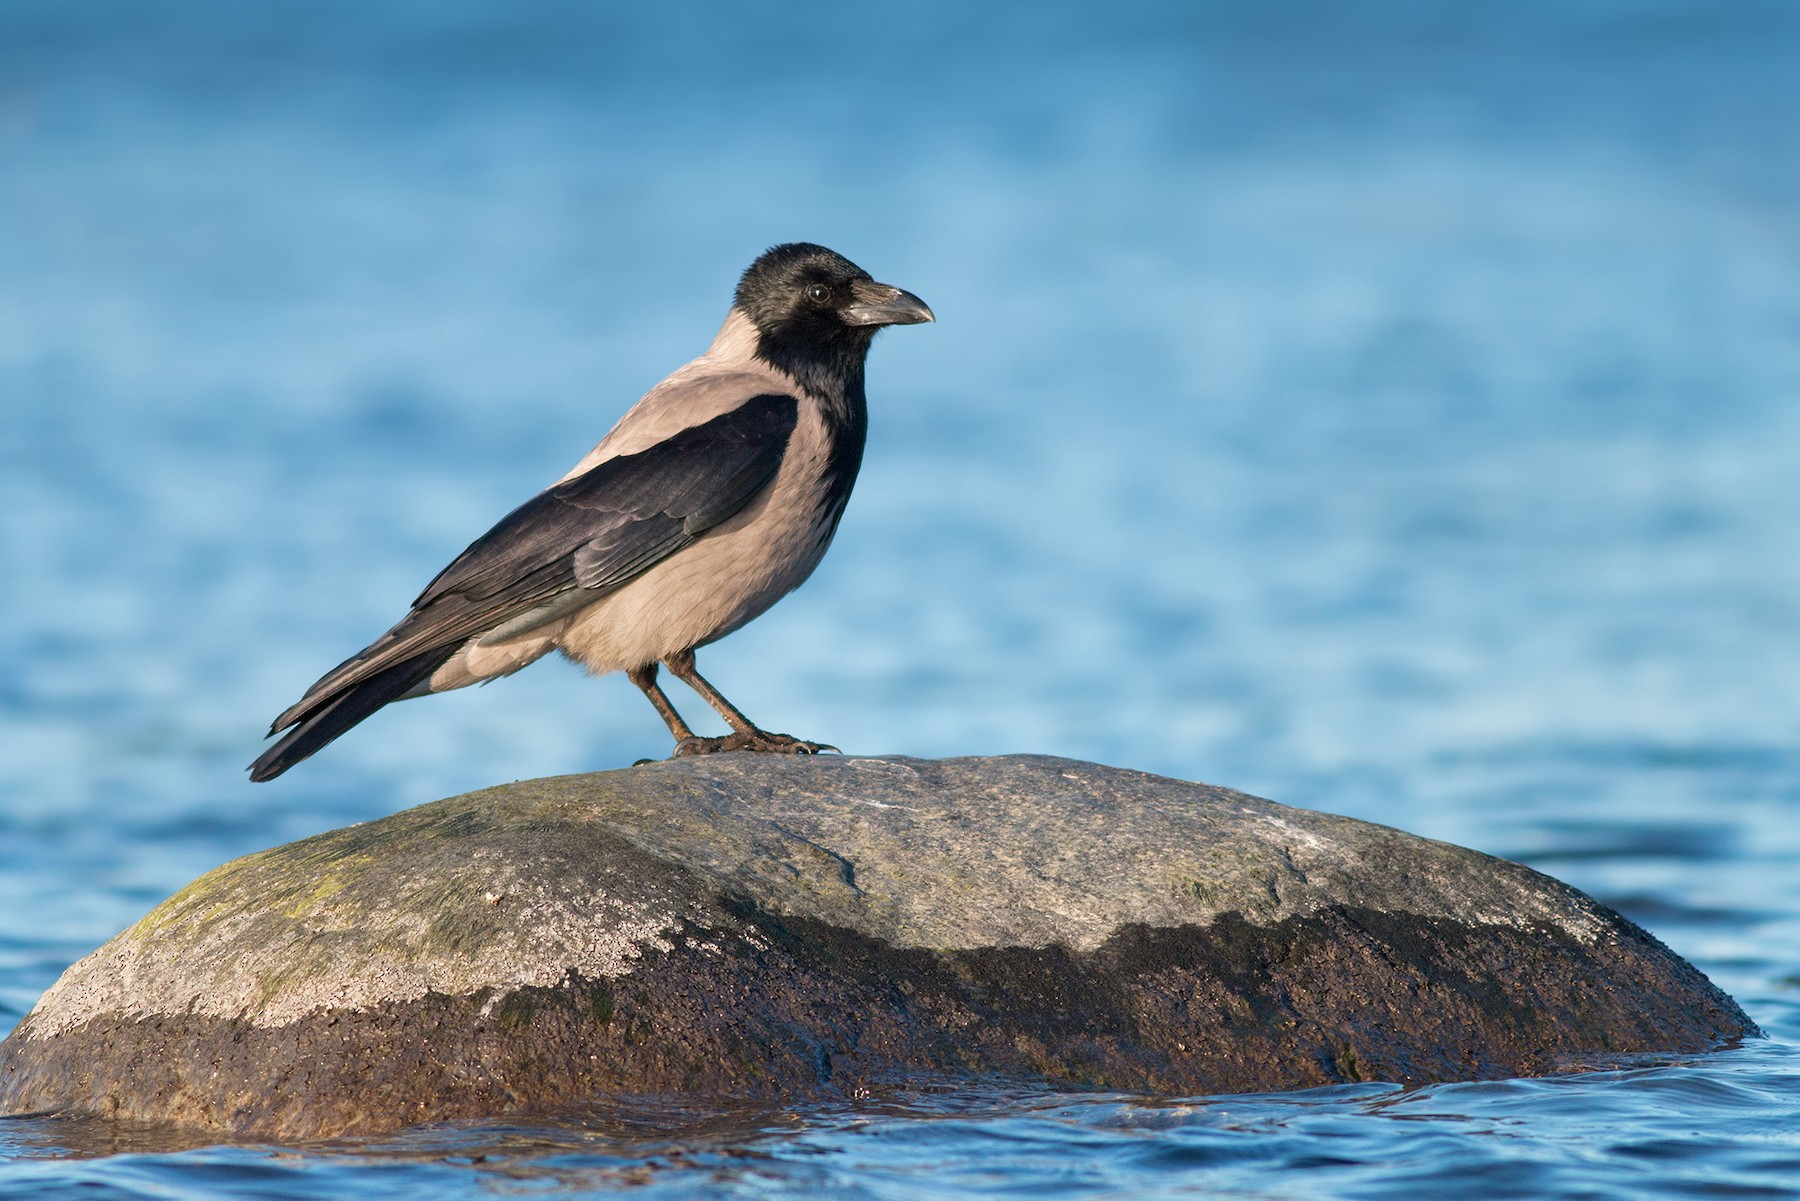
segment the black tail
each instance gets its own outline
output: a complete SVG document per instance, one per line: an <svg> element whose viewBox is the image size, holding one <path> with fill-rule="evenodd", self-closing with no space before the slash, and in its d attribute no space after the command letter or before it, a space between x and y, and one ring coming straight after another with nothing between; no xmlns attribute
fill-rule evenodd
<svg viewBox="0 0 1800 1201"><path fill-rule="evenodd" d="M431 676L458 649L455 645L400 662L335 694L317 699L291 729L249 767L251 782L269 781L313 754L387 704L398 699Z"/></svg>

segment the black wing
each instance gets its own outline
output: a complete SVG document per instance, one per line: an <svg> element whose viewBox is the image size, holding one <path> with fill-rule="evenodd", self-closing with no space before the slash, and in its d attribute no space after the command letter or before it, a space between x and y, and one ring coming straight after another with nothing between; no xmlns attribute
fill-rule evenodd
<svg viewBox="0 0 1800 1201"><path fill-rule="evenodd" d="M752 395L743 405L635 454L615 457L526 501L465 550L425 588L405 618L374 643L314 683L301 701L276 719L271 734L342 706L345 692L367 682L387 694L343 729L420 682L470 638L511 625L510 634L528 630L541 613L557 616L558 603L617 588L738 512L775 478L798 419L798 400L789 394Z"/></svg>
<svg viewBox="0 0 1800 1201"><path fill-rule="evenodd" d="M637 454L608 459L582 475L544 491L516 509L463 552L433 580L413 603L415 614L454 596L490 605L535 604L575 586L604 590L621 585L737 512L774 478L797 420L798 402L791 395L763 394L706 423L687 429Z"/></svg>

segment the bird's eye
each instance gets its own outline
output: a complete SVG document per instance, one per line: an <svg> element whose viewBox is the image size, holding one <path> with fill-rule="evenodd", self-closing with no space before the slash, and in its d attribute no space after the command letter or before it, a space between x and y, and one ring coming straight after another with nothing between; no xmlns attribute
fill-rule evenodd
<svg viewBox="0 0 1800 1201"><path fill-rule="evenodd" d="M831 298L831 287L821 283L815 283L807 287L805 294L808 299L815 303L824 303Z"/></svg>

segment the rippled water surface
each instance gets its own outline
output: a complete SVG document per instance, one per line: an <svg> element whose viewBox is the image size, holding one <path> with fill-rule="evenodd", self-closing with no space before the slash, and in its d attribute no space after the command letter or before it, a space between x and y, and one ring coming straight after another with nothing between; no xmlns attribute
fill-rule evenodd
<svg viewBox="0 0 1800 1201"><path fill-rule="evenodd" d="M1733 994L1769 1035L1718 1054L1548 1080L1174 1100L919 1085L844 1107L782 1111L631 1104L530 1125L486 1123L301 1148L191 1146L173 1131L35 1118L0 1122L0 1194L37 1197L654 1196L1800 1196L1800 380L1800 9L1785 3L1268 4L615 6L593 3L80 4L16 0L0 8L0 1017L13 1023L68 964L221 860L464 789L667 753L661 725L630 685L547 662L498 685L393 708L271 786L243 782L264 724L311 679L387 625L430 574L498 515L565 470L646 387L706 345L740 267L772 241L821 240L932 302L940 324L886 333L871 360L872 435L863 477L833 551L812 583L702 659L723 689L764 723L868 753L1057 752L1227 785L1475 846L1552 872L1639 920Z"/></svg>

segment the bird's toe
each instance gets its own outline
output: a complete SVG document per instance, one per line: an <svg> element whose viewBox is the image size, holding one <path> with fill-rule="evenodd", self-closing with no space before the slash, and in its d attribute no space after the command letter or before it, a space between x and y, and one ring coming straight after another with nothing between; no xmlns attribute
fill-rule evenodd
<svg viewBox="0 0 1800 1201"><path fill-rule="evenodd" d="M826 744L802 740L789 735L758 730L747 736L742 748L763 753L814 755L828 751L838 751L836 747Z"/></svg>
<svg viewBox="0 0 1800 1201"><path fill-rule="evenodd" d="M691 736L677 742L672 758L690 757L718 753L731 748L725 745L728 739L723 737L709 737Z"/></svg>
<svg viewBox="0 0 1800 1201"><path fill-rule="evenodd" d="M706 737L692 736L677 743L672 757L678 758L733 751L747 751L759 753L808 755L840 751L836 746L798 739L790 735L758 730L741 731L718 737Z"/></svg>

